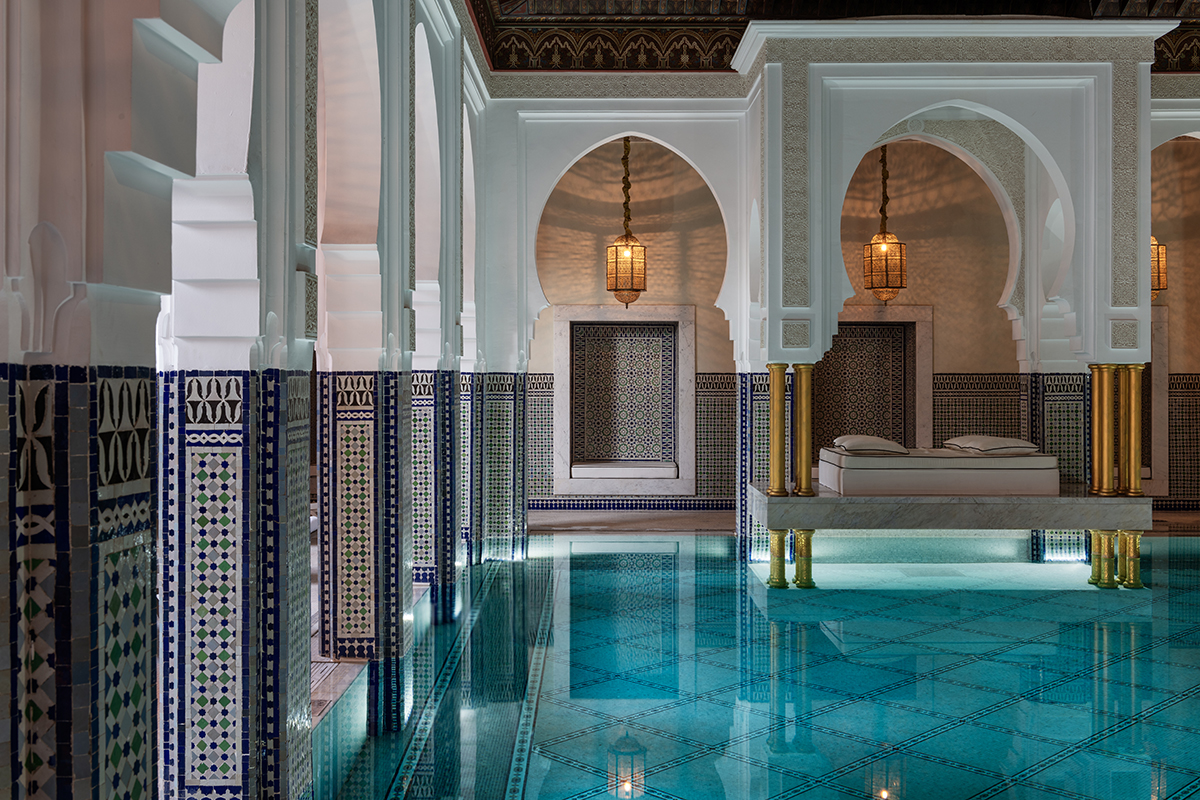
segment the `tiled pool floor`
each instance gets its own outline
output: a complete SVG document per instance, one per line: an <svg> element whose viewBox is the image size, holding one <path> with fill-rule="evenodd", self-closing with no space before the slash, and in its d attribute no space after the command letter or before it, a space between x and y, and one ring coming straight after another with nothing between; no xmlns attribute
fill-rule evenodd
<svg viewBox="0 0 1200 800"><path fill-rule="evenodd" d="M586 798L642 796L664 798L1178 798L1200 796L1200 538L1145 539L1143 573L1148 589L1101 591L1086 585L1088 567L1074 564L1004 565L1008 575L979 564L946 566L937 575L890 565L840 566L821 590L765 590L753 572L734 560L732 536L671 534L622 537L609 534L539 536L526 563L506 566L475 599L478 612L438 706L425 708L429 737L415 736L390 796L501 798ZM622 758L632 759L632 774L615 775Z"/></svg>

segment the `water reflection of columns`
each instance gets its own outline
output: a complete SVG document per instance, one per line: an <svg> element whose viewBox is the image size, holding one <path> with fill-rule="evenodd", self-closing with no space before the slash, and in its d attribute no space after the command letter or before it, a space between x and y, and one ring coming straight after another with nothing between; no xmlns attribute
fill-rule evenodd
<svg viewBox="0 0 1200 800"><path fill-rule="evenodd" d="M770 710L776 722L786 719L786 710L787 694L780 677L784 660L786 634L784 627L785 623L775 620L770 620ZM787 751L786 726L776 726L768 736L768 748L773 754Z"/></svg>

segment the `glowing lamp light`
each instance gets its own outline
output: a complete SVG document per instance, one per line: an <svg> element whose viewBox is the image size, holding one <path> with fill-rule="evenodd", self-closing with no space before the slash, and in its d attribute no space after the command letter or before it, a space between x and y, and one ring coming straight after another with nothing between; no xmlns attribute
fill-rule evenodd
<svg viewBox="0 0 1200 800"><path fill-rule="evenodd" d="M607 291L613 292L617 301L626 305L637 300L641 292L646 291L646 249L631 232L629 162L630 138L625 136L622 162L624 170L623 186L624 198L624 234L616 238L613 244L607 247L606 268L606 281Z"/></svg>
<svg viewBox="0 0 1200 800"><path fill-rule="evenodd" d="M643 797L645 792L645 763L646 749L626 731L608 750L608 759L607 782L609 795L624 800Z"/></svg>
<svg viewBox="0 0 1200 800"><path fill-rule="evenodd" d="M1151 300L1156 299L1160 292L1167 289L1167 257L1166 246L1159 244L1155 237L1151 235Z"/></svg>
<svg viewBox="0 0 1200 800"><path fill-rule="evenodd" d="M882 193L880 231L874 236L869 244L864 245L863 258L864 287L872 291L877 298L885 302L895 298L907 285L906 246L894 234L887 232L887 215L886 210L889 199L887 192L887 176L886 145L881 148Z"/></svg>

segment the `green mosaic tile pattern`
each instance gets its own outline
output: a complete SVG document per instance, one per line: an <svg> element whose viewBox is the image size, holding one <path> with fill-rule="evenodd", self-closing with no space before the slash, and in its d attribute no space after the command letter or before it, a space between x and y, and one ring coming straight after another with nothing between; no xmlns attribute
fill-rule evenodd
<svg viewBox="0 0 1200 800"><path fill-rule="evenodd" d="M696 496L707 498L733 498L735 494L737 433L737 374L714 373L696 375Z"/></svg>
<svg viewBox="0 0 1200 800"><path fill-rule="evenodd" d="M372 425L365 422L340 422L338 434L339 451L338 458L339 491L337 512L339 521L340 545L337 596L337 609L339 616L339 635L346 637L370 637L374 635L373 582L374 569L373 562L374 553L373 528L374 511L373 478L374 463Z"/></svg>
<svg viewBox="0 0 1200 800"><path fill-rule="evenodd" d="M16 637L18 668L16 687L16 712L18 716L17 751L19 774L16 796L29 800L51 800L55 786L53 760L56 750L56 702L53 599L55 590L56 566L54 544L20 546L16 551L17 569L16 581L17 623Z"/></svg>
<svg viewBox="0 0 1200 800"><path fill-rule="evenodd" d="M186 589L190 653L185 705L187 738L186 771L188 783L213 784L241 784L242 721L239 705L243 679L243 653L238 644L243 621L240 617L242 587L239 578L239 547L242 536L240 499L242 491L237 453L231 452L204 453L193 450L189 454L189 519L187 549L188 567Z"/></svg>
<svg viewBox="0 0 1200 800"><path fill-rule="evenodd" d="M152 757L152 696L146 689L154 670L151 626L153 593L150 540L141 533L100 544L96 603L101 616L97 632L98 694L101 718L98 747L99 764L98 787L104 796L116 800L138 800L152 795L155 772Z"/></svg>

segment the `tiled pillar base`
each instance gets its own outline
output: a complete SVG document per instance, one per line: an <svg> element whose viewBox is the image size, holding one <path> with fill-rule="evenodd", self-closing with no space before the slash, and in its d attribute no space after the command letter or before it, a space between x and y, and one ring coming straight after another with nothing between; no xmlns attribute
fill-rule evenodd
<svg viewBox="0 0 1200 800"><path fill-rule="evenodd" d="M738 417L737 478L736 494L738 558L743 561L766 561L769 555L769 536L765 527L751 518L748 509L747 491L750 482L768 480L769 444L769 400L768 377L766 373L740 373L738 377L737 413Z"/></svg>
<svg viewBox="0 0 1200 800"><path fill-rule="evenodd" d="M176 371L160 375L163 420L162 431L163 477L162 500L165 522L161 545L162 651L160 680L163 708L161 777L165 796L185 798L215 795L231 798L259 798L259 776L252 757L258 724L259 631L255 477L257 455L249 410L257 406L257 383L248 372Z"/></svg>
<svg viewBox="0 0 1200 800"><path fill-rule="evenodd" d="M5 596L3 606L9 653L4 660L4 685L16 691L4 713L7 731L2 790L23 798L63 798L88 789L110 796L153 795L154 782L156 708L152 678L155 650L154 538L157 516L151 512L157 474L153 369L147 368L80 367L0 365L4 465L3 494Z"/></svg>
<svg viewBox="0 0 1200 800"><path fill-rule="evenodd" d="M489 373L483 377L483 503L484 507L483 534L483 560L510 560L522 557L525 551L527 504L525 493L525 374L516 373Z"/></svg>

